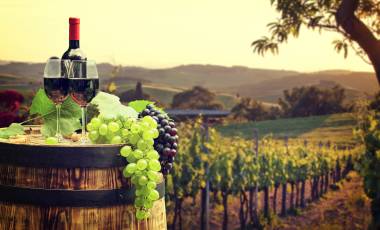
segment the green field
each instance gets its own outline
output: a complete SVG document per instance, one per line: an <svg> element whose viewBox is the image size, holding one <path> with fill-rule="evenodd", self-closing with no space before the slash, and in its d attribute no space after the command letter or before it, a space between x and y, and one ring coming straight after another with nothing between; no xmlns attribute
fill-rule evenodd
<svg viewBox="0 0 380 230"><path fill-rule="evenodd" d="M317 142L322 141L322 142L331 141L332 143L345 144L354 144L354 138L352 130L355 125L355 120L352 114L345 113L343 114L337 114L321 116L314 116L302 118L294 118L273 120L256 122L250 122L239 124L231 124L218 126L217 129L225 136L240 136L246 138L252 138L254 129L257 129L261 138L267 135L273 135L274 138L280 139L285 137L303 139L313 142Z"/></svg>

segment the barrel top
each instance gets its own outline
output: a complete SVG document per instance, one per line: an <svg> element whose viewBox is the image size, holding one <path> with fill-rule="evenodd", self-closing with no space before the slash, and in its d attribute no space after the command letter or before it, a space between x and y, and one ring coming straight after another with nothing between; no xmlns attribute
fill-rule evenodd
<svg viewBox="0 0 380 230"><path fill-rule="evenodd" d="M44 139L39 132L39 126L26 126L27 134L25 135L15 137L8 140L0 141L0 164L28 167L64 168L102 168L121 167L126 165L126 161L125 158L121 157L119 152L122 145L102 144L88 144L84 145L67 139L65 142L55 145L48 145L44 143Z"/></svg>

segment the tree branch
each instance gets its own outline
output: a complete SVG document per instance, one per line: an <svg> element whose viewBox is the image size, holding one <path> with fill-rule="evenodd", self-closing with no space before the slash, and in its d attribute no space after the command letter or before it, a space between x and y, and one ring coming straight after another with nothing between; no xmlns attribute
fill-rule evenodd
<svg viewBox="0 0 380 230"><path fill-rule="evenodd" d="M338 9L335 16L337 24L342 27L344 31L348 34L350 39L354 40L366 53L374 66L378 81L380 84L380 41L376 39L376 38L370 29L355 15L355 11L356 11L359 5L359 0L342 0L341 4Z"/></svg>

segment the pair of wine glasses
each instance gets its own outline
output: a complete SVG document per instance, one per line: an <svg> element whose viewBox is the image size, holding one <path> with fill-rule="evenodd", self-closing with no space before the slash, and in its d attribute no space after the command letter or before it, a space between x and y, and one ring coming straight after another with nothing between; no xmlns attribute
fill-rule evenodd
<svg viewBox="0 0 380 230"><path fill-rule="evenodd" d="M95 61L89 60L66 60L55 58L50 58L47 62L44 71L44 90L49 99L55 104L57 113L56 136L59 142L63 142L64 140L60 130L60 121L61 107L63 103L67 98L70 95L74 102L78 104L81 108L82 116L81 120L82 126L82 131L80 141L83 144L89 143L86 133L86 110L88 103L97 95L99 88L99 80L98 73Z"/></svg>

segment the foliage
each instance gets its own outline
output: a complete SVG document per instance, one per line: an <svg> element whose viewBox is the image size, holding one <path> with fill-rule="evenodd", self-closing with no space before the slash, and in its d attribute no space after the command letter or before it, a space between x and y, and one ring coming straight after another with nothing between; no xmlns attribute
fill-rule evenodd
<svg viewBox="0 0 380 230"><path fill-rule="evenodd" d="M366 149L364 154L359 164L356 165L364 179L364 188L366 193L368 197L372 199L371 204L371 209L373 221L372 222L372 228L376 229L380 228L380 176L379 172L380 164L380 114L375 111L369 111L364 109L358 115L358 127L355 132L365 145Z"/></svg>
<svg viewBox="0 0 380 230"><path fill-rule="evenodd" d="M266 107L260 102L250 98L241 98L239 102L231 109L232 116L236 119L240 118L252 121L257 121L275 118L279 117L280 113L279 109L275 109L278 107Z"/></svg>
<svg viewBox="0 0 380 230"><path fill-rule="evenodd" d="M345 93L344 89L339 86L335 86L334 88L330 89L323 89L313 86L309 87L297 87L292 89L292 91L284 90L284 98L279 98L279 103L286 116L291 117L298 117L316 115L321 115L337 113L344 112L345 110L343 103L345 98Z"/></svg>
<svg viewBox="0 0 380 230"><path fill-rule="evenodd" d="M380 112L380 91L377 93L376 94L373 100L370 102L369 107L369 108Z"/></svg>
<svg viewBox="0 0 380 230"><path fill-rule="evenodd" d="M350 33L337 26L336 15L340 5L344 1L318 0L311 0L307 1L295 0L269 0L272 5L279 14L279 18L275 21L267 24L271 36L265 36L253 42L254 52L263 55L267 52L271 52L273 54L277 54L279 49L279 44L287 42L290 37L297 38L303 28L315 30L320 32L325 31L337 32L342 38L332 42L337 53L343 51L344 57L347 57L348 49L351 48L358 55L368 62L366 52L358 44L354 43L355 37L350 35ZM375 36L380 34L380 10L379 12L380 3L376 0L364 0L362 1L351 1L353 6L353 11L356 11L356 16L360 20L364 21L368 29L367 33L371 33Z"/></svg>
<svg viewBox="0 0 380 230"><path fill-rule="evenodd" d="M91 102L91 104L97 105L97 107L100 113L101 114L106 117L111 118L115 118L119 116L125 116L137 118L137 113L133 108L126 106L122 105L119 98L117 96L103 92L99 92L96 96Z"/></svg>
<svg viewBox="0 0 380 230"><path fill-rule="evenodd" d="M210 182L211 192L220 193L224 196L229 195L244 197L246 191L253 187L269 188L275 185L307 180L316 177L321 177L333 171L337 163L345 166L350 158L357 161L363 151L360 147L347 150L337 150L332 147L307 146L300 142L295 140L287 149L284 144L274 140L270 137L260 140L257 157L251 140L233 137L223 137L213 128L209 128L208 137L199 120L193 124L185 124L180 128L182 136L179 143L180 147L174 166L176 169L169 179L168 193L171 201L182 200L187 197L195 198L200 189L204 187L206 179Z"/></svg>
<svg viewBox="0 0 380 230"><path fill-rule="evenodd" d="M192 89L181 92L173 96L172 108L185 109L222 109L223 105L216 99L216 94L211 92L207 89L203 87L199 86L196 86L192 88Z"/></svg>
<svg viewBox="0 0 380 230"><path fill-rule="evenodd" d="M57 116L57 112L54 104L46 95L44 89L39 89L37 93L33 99L32 104L30 108L30 115L37 114L43 117L44 122L41 131L44 136L53 136L56 132ZM80 124L79 120L81 116L80 108L69 96L61 106L61 114L60 121L61 133L64 135L68 135L72 133L76 130L80 128Z"/></svg>
<svg viewBox="0 0 380 230"><path fill-rule="evenodd" d="M21 122L26 116L26 114L22 114L21 111L22 109L26 110L25 108L21 106L24 101L24 97L18 92L14 90L3 90L5 91L0 91L0 127L4 127L8 126L12 123L17 122Z"/></svg>
<svg viewBox="0 0 380 230"><path fill-rule="evenodd" d="M0 138L2 138L6 139L12 136L18 135L20 134L24 134L24 128L21 124L17 123L12 123L9 127L0 129Z"/></svg>

